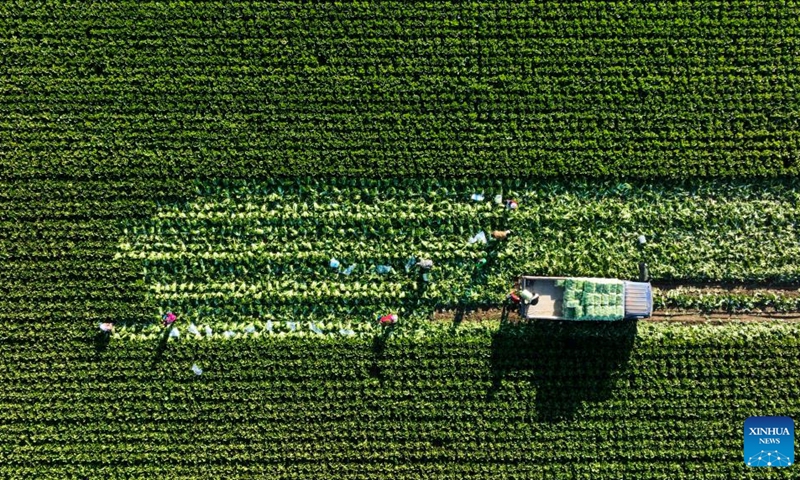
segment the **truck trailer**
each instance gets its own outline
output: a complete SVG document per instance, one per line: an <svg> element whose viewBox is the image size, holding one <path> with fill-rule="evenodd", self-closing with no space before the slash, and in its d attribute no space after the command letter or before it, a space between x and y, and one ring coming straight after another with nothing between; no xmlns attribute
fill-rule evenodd
<svg viewBox="0 0 800 480"><path fill-rule="evenodd" d="M649 282L639 282L602 278L521 276L518 281L521 299L519 313L521 317L531 319L589 321L595 320L610 321L651 317L652 311L652 289Z"/></svg>

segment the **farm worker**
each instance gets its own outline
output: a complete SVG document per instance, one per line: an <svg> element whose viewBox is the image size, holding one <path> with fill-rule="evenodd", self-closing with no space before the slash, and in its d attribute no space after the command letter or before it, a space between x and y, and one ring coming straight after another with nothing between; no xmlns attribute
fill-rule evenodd
<svg viewBox="0 0 800 480"><path fill-rule="evenodd" d="M516 200L512 199L509 199L505 200L505 205L506 209L513 210L517 209L518 207L518 203Z"/></svg>
<svg viewBox="0 0 800 480"><path fill-rule="evenodd" d="M388 314L390 315L385 315L379 318L379 321L380 325L385 326L391 325L396 323L399 317L395 314Z"/></svg>
<svg viewBox="0 0 800 480"><path fill-rule="evenodd" d="M100 324L99 322L99 327L100 331L106 334L109 334L113 332L114 328L114 327L113 323L109 322L101 322Z"/></svg>
<svg viewBox="0 0 800 480"><path fill-rule="evenodd" d="M508 236L512 234L511 230L502 231L496 230L491 232L491 236L496 240L503 240L507 239Z"/></svg>
<svg viewBox="0 0 800 480"><path fill-rule="evenodd" d="M166 327L170 326L175 322L176 318L176 317L172 312L168 312L162 317L163 321L163 325Z"/></svg>
<svg viewBox="0 0 800 480"><path fill-rule="evenodd" d="M521 300L519 296L512 292L507 295L507 298L511 303L515 304L519 304Z"/></svg>
<svg viewBox="0 0 800 480"><path fill-rule="evenodd" d="M416 263L416 265L420 268L426 270L430 270L433 266L433 261L429 259L423 259Z"/></svg>

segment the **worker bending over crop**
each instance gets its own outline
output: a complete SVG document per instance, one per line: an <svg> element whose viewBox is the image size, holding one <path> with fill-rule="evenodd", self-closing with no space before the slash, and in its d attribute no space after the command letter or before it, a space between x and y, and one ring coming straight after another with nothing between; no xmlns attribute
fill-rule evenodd
<svg viewBox="0 0 800 480"><path fill-rule="evenodd" d="M167 312L162 318L162 322L163 326L168 327L172 325L176 320L176 316L171 312Z"/></svg>
<svg viewBox="0 0 800 480"><path fill-rule="evenodd" d="M502 231L496 230L491 232L491 236L496 240L505 240L509 237L508 236L512 234L512 230L508 230Z"/></svg>
<svg viewBox="0 0 800 480"><path fill-rule="evenodd" d="M99 323L99 328L102 333L107 335L113 332L114 328L114 327L113 323L109 322L103 322Z"/></svg>
<svg viewBox="0 0 800 480"><path fill-rule="evenodd" d="M429 259L421 259L420 261L416 263L416 266L424 270L430 270L433 266L433 261Z"/></svg>
<svg viewBox="0 0 800 480"><path fill-rule="evenodd" d="M380 317L379 320L379 324L382 326L387 326L395 324L398 320L398 316L395 314L388 314L390 315L385 315Z"/></svg>

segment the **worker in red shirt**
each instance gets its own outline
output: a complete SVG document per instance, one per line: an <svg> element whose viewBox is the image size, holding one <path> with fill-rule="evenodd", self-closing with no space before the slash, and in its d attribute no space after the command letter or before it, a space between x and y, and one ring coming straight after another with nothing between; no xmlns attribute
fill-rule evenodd
<svg viewBox="0 0 800 480"><path fill-rule="evenodd" d="M387 326L392 325L396 323L399 317L395 314L388 314L390 315L385 315L380 317L379 320L379 324L382 326Z"/></svg>

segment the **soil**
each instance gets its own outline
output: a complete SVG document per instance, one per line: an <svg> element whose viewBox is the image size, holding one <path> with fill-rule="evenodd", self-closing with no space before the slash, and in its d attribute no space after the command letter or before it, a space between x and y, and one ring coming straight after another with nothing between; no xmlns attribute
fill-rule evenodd
<svg viewBox="0 0 800 480"><path fill-rule="evenodd" d="M740 293L744 294L765 293L771 293L791 297L795 297L800 296L800 289L797 284L792 285L774 286L768 285L732 284L712 284L665 282L652 282L652 286L664 292L680 288L694 288L699 290L703 293L713 294L714 293Z"/></svg>
<svg viewBox="0 0 800 480"><path fill-rule="evenodd" d="M715 324L720 324L732 322L771 322L778 321L794 323L800 323L800 313L763 313L759 314L751 313L741 313L737 314L717 313L707 314L695 311L688 311L684 312L654 312L653 316L644 321L663 322L671 322L692 324L696 323Z"/></svg>

